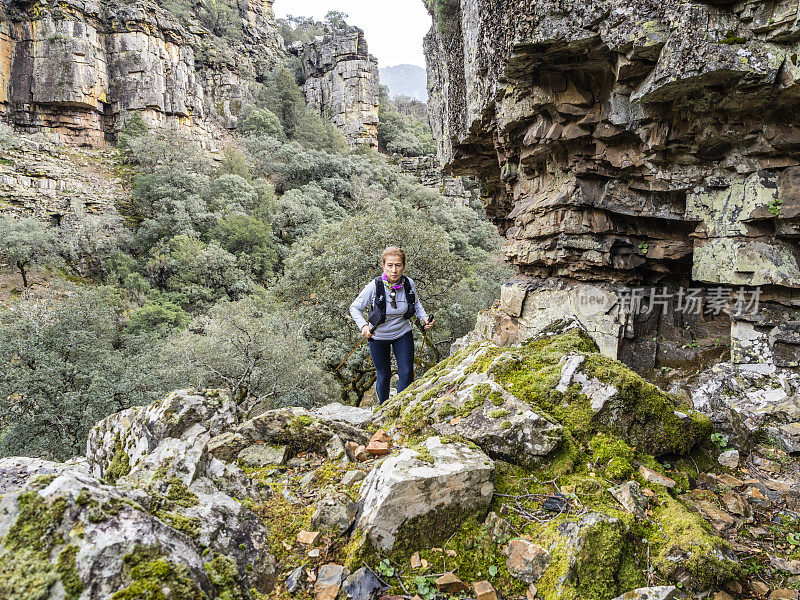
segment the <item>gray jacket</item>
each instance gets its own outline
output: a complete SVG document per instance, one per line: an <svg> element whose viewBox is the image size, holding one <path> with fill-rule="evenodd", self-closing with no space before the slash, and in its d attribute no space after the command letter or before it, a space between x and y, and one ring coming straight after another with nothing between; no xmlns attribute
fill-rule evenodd
<svg viewBox="0 0 800 600"><path fill-rule="evenodd" d="M408 307L404 288L399 288L396 292L396 308L393 308L387 294L386 305L386 321L378 326L372 339L379 340L393 340L403 336L411 330L410 320L402 319ZM363 316L362 311L373 303L375 295L375 284L373 279L366 284L356 299L350 306L350 314L360 331L368 322ZM427 319L428 315L422 306L413 280L406 276L416 297L415 307L415 314L420 320Z"/></svg>

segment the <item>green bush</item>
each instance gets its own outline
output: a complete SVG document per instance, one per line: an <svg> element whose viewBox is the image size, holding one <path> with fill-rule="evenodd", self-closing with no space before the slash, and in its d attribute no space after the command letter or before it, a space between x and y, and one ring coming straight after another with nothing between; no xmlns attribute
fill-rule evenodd
<svg viewBox="0 0 800 600"><path fill-rule="evenodd" d="M83 288L56 292L50 297L26 296L0 313L0 408L0 455L35 456L61 461L84 453L87 433L96 422L111 413L154 400L176 384L170 373L158 367L158 338L125 335L125 304L113 290L106 288Z"/></svg>
<svg viewBox="0 0 800 600"><path fill-rule="evenodd" d="M387 88L382 86L380 95L378 137L379 146L383 151L394 152L407 156L414 156L431 155L435 153L435 144L428 124L409 114L401 114L389 98Z"/></svg>
<svg viewBox="0 0 800 600"><path fill-rule="evenodd" d="M244 119L239 128L242 133L249 134L260 134L272 137L278 139L285 139L285 134L281 122L273 112L266 108L256 108L250 112Z"/></svg>

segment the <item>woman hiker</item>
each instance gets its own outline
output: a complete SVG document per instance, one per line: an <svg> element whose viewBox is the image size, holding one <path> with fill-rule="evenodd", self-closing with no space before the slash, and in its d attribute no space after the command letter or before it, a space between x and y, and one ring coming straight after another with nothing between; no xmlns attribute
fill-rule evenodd
<svg viewBox="0 0 800 600"><path fill-rule="evenodd" d="M369 339L369 351L377 373L376 387L379 405L389 398L389 385L391 374L391 349L393 348L398 367L399 382L397 388L398 393L410 385L413 379L414 343L410 320L416 314L427 332L435 323L423 309L412 280L403 274L405 266L405 253L400 247L389 246L380 254L384 273L366 285L350 307L350 315L362 332L362 336ZM361 311L370 305L368 321L364 319Z"/></svg>

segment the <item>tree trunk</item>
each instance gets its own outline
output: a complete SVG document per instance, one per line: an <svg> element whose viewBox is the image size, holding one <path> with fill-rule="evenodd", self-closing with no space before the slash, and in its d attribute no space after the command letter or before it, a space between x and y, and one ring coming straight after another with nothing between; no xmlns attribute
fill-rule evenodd
<svg viewBox="0 0 800 600"><path fill-rule="evenodd" d="M28 282L24 264L25 263L17 262L17 265L20 271L23 281L24 288L28 288Z"/></svg>

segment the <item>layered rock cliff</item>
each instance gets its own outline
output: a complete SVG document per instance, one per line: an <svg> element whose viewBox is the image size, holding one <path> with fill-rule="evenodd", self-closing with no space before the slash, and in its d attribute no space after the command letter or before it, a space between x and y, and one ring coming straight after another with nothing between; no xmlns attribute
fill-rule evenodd
<svg viewBox="0 0 800 600"><path fill-rule="evenodd" d="M228 47L191 15L182 26L171 13L146 0L124 3L87 0L71 0L55 3L6 0L0 6L0 115L16 128L31 132L42 130L59 134L66 143L94 146L104 145L122 125L128 112L138 111L149 124L170 124L184 129L206 148L213 149L228 127L233 127L240 107L253 96L250 89L256 76L274 63L283 46L273 21L271 2L258 3L240 2L236 9L241 22L241 39Z"/></svg>
<svg viewBox="0 0 800 600"><path fill-rule="evenodd" d="M480 333L504 342L521 340L563 313L579 314L605 353L618 357L642 371L700 368L721 359L773 368L800 366L800 135L800 61L800 15L797 2L705 2L676 0L546 1L447 0L428 3L435 24L426 38L431 119L442 162L455 172L479 178L488 212L506 238L504 251L521 275L504 288L500 308L480 317ZM739 293L747 303L760 293L758 313L735 303ZM702 299L700 311L685 305L689 292Z"/></svg>
<svg viewBox="0 0 800 600"><path fill-rule="evenodd" d="M304 88L308 105L314 108L323 116L327 117L343 132L351 147L362 145L377 148L378 109L379 105L379 77L377 60L369 54L363 31L356 27L349 27L345 29L335 29L323 36L318 36L315 41L304 45L299 44L292 50L301 56L305 81Z"/></svg>

